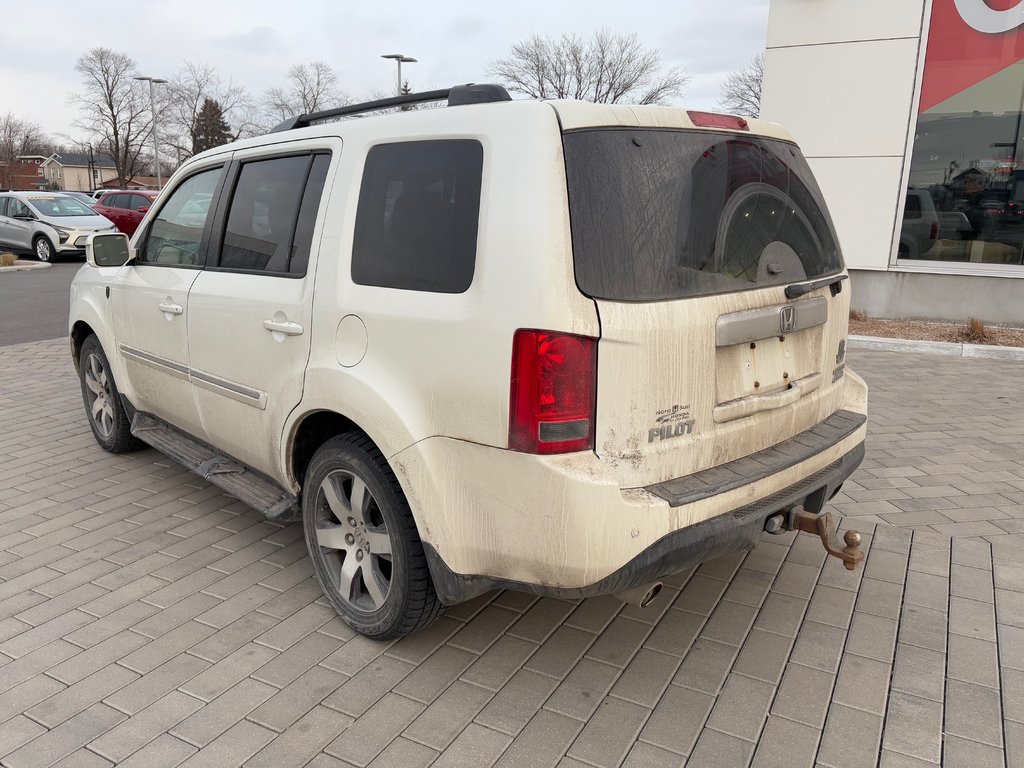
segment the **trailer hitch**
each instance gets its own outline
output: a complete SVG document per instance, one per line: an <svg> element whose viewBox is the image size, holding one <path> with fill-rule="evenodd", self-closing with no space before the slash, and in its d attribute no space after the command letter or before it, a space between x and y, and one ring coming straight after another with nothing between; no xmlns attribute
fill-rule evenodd
<svg viewBox="0 0 1024 768"><path fill-rule="evenodd" d="M787 529L807 532L818 536L828 554L841 559L846 569L852 571L864 560L864 554L860 548L862 537L857 530L847 530L843 537L844 546L840 543L834 518L830 512L815 514L798 507L789 511L787 518Z"/></svg>

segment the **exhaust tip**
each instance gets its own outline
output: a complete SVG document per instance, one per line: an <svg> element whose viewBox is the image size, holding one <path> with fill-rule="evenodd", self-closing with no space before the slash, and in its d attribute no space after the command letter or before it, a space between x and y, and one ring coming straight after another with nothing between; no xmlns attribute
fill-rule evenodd
<svg viewBox="0 0 1024 768"><path fill-rule="evenodd" d="M640 607L647 607L658 596L661 591L663 586L661 582L656 582L651 585L649 589L641 598L639 604Z"/></svg>
<svg viewBox="0 0 1024 768"><path fill-rule="evenodd" d="M616 598L628 604L643 608L651 604L662 590L663 584L660 582L652 582L621 591L613 594Z"/></svg>

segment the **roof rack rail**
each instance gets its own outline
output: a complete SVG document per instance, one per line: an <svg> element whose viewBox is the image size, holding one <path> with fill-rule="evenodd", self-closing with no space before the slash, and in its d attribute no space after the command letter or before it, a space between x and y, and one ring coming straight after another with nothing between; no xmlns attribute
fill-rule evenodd
<svg viewBox="0 0 1024 768"><path fill-rule="evenodd" d="M275 126L270 133L281 132L308 126L316 122L339 117L350 116L393 107L447 100L447 106L457 106L505 101L510 101L511 97L503 86L492 84L478 84L470 83L449 88L408 94L330 109L292 117Z"/></svg>

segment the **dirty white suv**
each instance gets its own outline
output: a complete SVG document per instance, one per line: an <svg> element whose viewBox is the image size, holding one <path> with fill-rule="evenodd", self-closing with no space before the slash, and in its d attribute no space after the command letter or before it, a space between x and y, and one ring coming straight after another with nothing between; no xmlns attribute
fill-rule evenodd
<svg viewBox="0 0 1024 768"><path fill-rule="evenodd" d="M811 529L851 567L861 558L854 539L840 545L823 507L863 458L867 387L844 364L850 291L832 224L806 162L789 135L771 123L663 107L620 107L568 101L513 101L497 86L460 86L405 99L447 99L447 107L323 122L398 103L390 100L291 119L269 135L220 147L192 158L177 172L130 242L121 235L95 235L72 289L70 338L90 424L100 446L118 453L147 442L278 521L301 517L314 568L327 597L352 628L374 637L393 637L427 625L446 605L501 587L573 598L611 592L643 604L658 591L659 579L721 553L753 547L764 530Z"/></svg>

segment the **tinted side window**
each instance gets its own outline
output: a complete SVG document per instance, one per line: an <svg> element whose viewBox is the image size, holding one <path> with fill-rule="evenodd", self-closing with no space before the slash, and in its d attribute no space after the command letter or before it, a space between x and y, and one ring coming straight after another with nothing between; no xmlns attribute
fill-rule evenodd
<svg viewBox="0 0 1024 768"><path fill-rule="evenodd" d="M479 142L472 140L437 140L377 145L367 154L356 216L352 262L352 279L358 284L441 293L461 293L470 287L474 272L482 175L483 150Z"/></svg>
<svg viewBox="0 0 1024 768"><path fill-rule="evenodd" d="M147 207L151 205L150 200L142 195L131 195L129 207L134 211L136 211L141 207Z"/></svg>
<svg viewBox="0 0 1024 768"><path fill-rule="evenodd" d="M113 194L105 197L103 204L109 207L118 208L124 208L125 195L121 194Z"/></svg>
<svg viewBox="0 0 1024 768"><path fill-rule="evenodd" d="M296 222L312 160L311 154L246 162L241 168L230 204L218 266L227 269L287 273L292 255Z"/></svg>
<svg viewBox="0 0 1024 768"><path fill-rule="evenodd" d="M920 199L915 195L911 194L906 197L904 216L905 219L918 219L922 218L922 213Z"/></svg>
<svg viewBox="0 0 1024 768"><path fill-rule="evenodd" d="M8 204L9 198L4 197L0 197L0 216L8 216Z"/></svg>
<svg viewBox="0 0 1024 768"><path fill-rule="evenodd" d="M223 169L218 167L195 174L179 185L161 207L159 212L149 229L139 261L143 263L173 266L195 266L200 264L202 238L213 196Z"/></svg>

